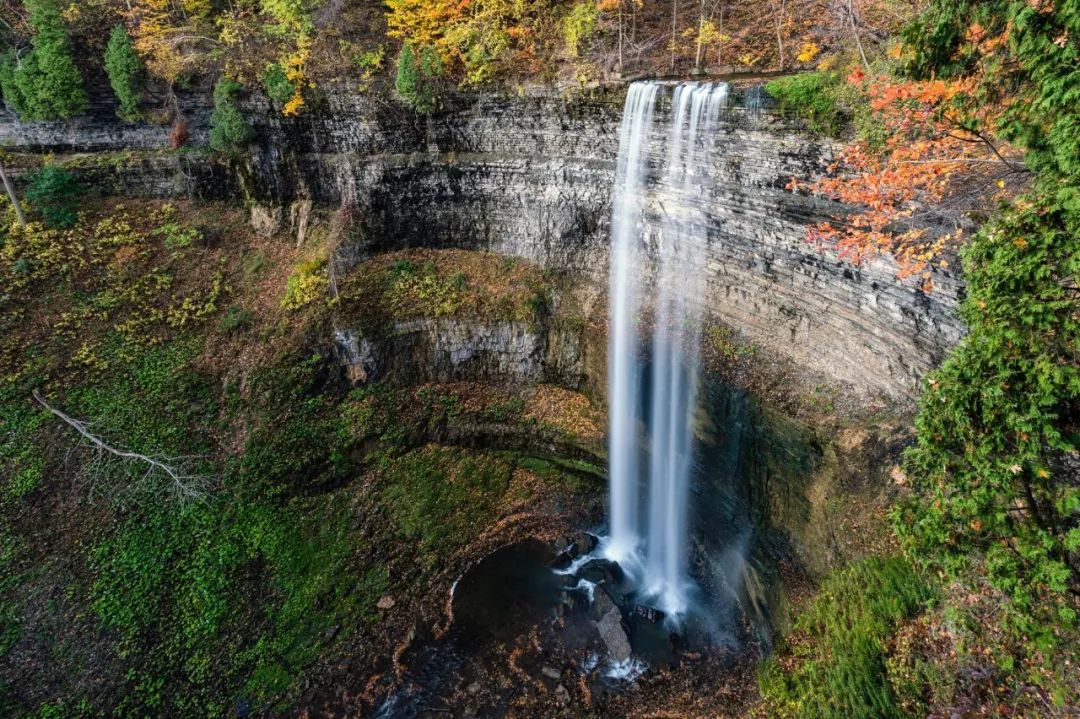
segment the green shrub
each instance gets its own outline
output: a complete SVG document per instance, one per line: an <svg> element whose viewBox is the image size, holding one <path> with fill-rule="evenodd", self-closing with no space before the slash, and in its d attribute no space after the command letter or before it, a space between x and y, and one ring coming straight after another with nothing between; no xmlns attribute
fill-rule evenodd
<svg viewBox="0 0 1080 719"><path fill-rule="evenodd" d="M902 719L906 716L890 683L885 661L888 642L900 623L918 613L932 596L930 590L908 562L901 558L871 557L829 575L812 603L796 620L790 648L780 656L769 659L760 671L759 682L771 716L811 719Z"/></svg>
<svg viewBox="0 0 1080 719"><path fill-rule="evenodd" d="M962 253L968 292L961 309L969 332L942 367L930 376L916 421L917 443L906 455L904 468L916 493L896 510L895 530L915 555L955 579L981 572L1012 601L1003 608L1013 631L1031 651L1048 656L1063 634L1079 627L1073 593L1078 585L1076 552L1080 551L1080 491L1067 465L1080 447L1077 423L1080 415L1080 365L1076 362L1080 340L1080 305L1070 283L1080 276L1080 215L1061 210L1050 197L1028 197L987 225Z"/></svg>
<svg viewBox="0 0 1080 719"><path fill-rule="evenodd" d="M0 89L7 104L24 120L55 120L68 118L86 111L89 105L82 78L74 62L65 26L54 0L25 0L29 24L35 30L31 41L32 51L19 57L13 50L0 58Z"/></svg>
<svg viewBox="0 0 1080 719"><path fill-rule="evenodd" d="M293 96L295 92L295 86L288 78L284 70L279 63L275 63L268 66L263 78L263 83L269 97L276 102L283 105L289 101Z"/></svg>
<svg viewBox="0 0 1080 719"><path fill-rule="evenodd" d="M133 48L132 39L122 24L113 28L106 50L104 64L112 88L119 102L119 114L127 120L137 116L140 96L140 81L143 68L143 63Z"/></svg>
<svg viewBox="0 0 1080 719"><path fill-rule="evenodd" d="M832 136L838 135L844 126L845 114L837 102L837 88L844 83L839 74L818 71L778 78L767 83L765 87L768 94L778 101L781 112L806 120L812 130L819 133Z"/></svg>
<svg viewBox="0 0 1080 719"><path fill-rule="evenodd" d="M435 89L435 82L442 74L441 62L434 48L425 47L420 50L418 59L412 45L406 43L403 47L398 59L395 87L396 94L416 112L424 114L437 110L439 104Z"/></svg>
<svg viewBox="0 0 1080 719"><path fill-rule="evenodd" d="M310 304L325 294L328 284L325 268L326 263L324 259L319 258L305 262L300 263L288 278L285 295L281 302L282 308L289 310L297 310Z"/></svg>
<svg viewBox="0 0 1080 719"><path fill-rule="evenodd" d="M71 172L55 165L47 165L28 175L28 185L26 196L31 205L39 212L46 225L51 227L66 228L73 226L78 221L77 202L84 191Z"/></svg>
<svg viewBox="0 0 1080 719"><path fill-rule="evenodd" d="M239 333L248 330L252 326L253 317L251 312L235 306L231 306L226 311L221 320L219 325L220 331L224 334L230 334Z"/></svg>
<svg viewBox="0 0 1080 719"><path fill-rule="evenodd" d="M214 99L214 108L211 118L210 145L216 151L228 154L234 154L242 150L254 138L254 132L243 116L236 102L239 93L242 87L237 81L222 76L215 86L213 95Z"/></svg>

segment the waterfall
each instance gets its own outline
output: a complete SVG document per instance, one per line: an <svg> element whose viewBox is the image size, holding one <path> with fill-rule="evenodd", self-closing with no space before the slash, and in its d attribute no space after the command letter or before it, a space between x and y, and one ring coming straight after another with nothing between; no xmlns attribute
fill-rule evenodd
<svg viewBox="0 0 1080 719"><path fill-rule="evenodd" d="M648 173L648 149L658 85L651 83L633 83L628 92L621 126L612 227L610 281L611 325L609 335L609 406L610 428L609 452L610 496L610 535L607 554L617 562L627 563L637 551L639 542L638 513L638 421L640 413L640 371L636 360L638 339L635 326L640 304L639 278L641 261L640 230L644 184Z"/></svg>
<svg viewBox="0 0 1080 719"><path fill-rule="evenodd" d="M630 86L622 122L612 227L610 298L611 330L609 346L610 478L610 534L605 553L632 574L639 572L643 591L670 615L681 615L687 608L690 583L687 564L689 482L693 463L693 419L696 408L701 336L701 298L704 288L704 232L692 199L700 187L707 149L728 96L727 84L683 83L674 88L666 133L654 133L653 123L660 85L644 81ZM656 204L661 215L655 253L655 283L650 304L643 303L647 264L645 215ZM642 397L643 372L637 323L646 309L651 309L649 400L646 408ZM639 507L643 483L646 509ZM645 447L649 461L639 461ZM650 160L657 165L658 184ZM653 196L663 192L663 202Z"/></svg>

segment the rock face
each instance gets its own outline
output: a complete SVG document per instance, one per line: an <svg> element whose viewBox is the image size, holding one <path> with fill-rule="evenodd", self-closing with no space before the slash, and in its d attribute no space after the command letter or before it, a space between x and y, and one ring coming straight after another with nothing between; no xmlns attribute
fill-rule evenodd
<svg viewBox="0 0 1080 719"><path fill-rule="evenodd" d="M383 380L402 385L413 385L428 382L448 382L483 378L491 380L527 383L550 382L576 388L584 384L584 368L577 335L557 332L545 326L522 322L480 322L442 318L415 320L396 323L388 338L378 341L360 338L355 332L345 330L336 332L335 345L350 379L355 383Z"/></svg>
<svg viewBox="0 0 1080 719"><path fill-rule="evenodd" d="M247 157L227 168L205 152L168 152L167 129L125 125L96 105L90 119L20 127L10 116L0 117L0 142L37 153L113 152L67 159L98 185L113 193L249 199L267 207L258 216L272 219L297 200L333 206L349 202L356 210L351 244L341 250L347 258L403 247L453 247L488 250L530 258L546 266L578 273L594 285L597 296L605 292L612 193L622 99L619 89L565 97L553 93L530 97L475 95L454 98L443 112L421 120L384 100L346 91L329 91L300 118L282 118L264 101L250 97L245 106L258 136ZM710 316L736 329L744 339L828 379L848 386L865 399L908 400L916 394L919 379L964 332L954 313L959 281L943 272L934 276L935 293L895 279L895 269L884 260L855 267L806 243L806 227L824 217L828 205L784 190L789 178L816 175L830 157L831 147L765 111L739 109L737 97L716 146L702 166L691 203L699 210L708 244L708 286L703 301ZM501 373L528 378L536 375L536 351L524 349L522 333L504 327L496 368ZM207 142L206 100L189 96L184 107L194 145ZM648 225L655 230L660 212L679 212L681 202L662 188ZM435 350L438 376L451 376L460 349ZM440 338L434 346L449 347L465 336ZM657 123L665 123L667 108L659 109Z"/></svg>

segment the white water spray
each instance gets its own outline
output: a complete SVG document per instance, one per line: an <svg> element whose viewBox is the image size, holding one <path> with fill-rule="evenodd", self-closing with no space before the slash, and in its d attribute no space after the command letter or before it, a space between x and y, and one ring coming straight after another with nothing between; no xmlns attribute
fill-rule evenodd
<svg viewBox="0 0 1080 719"><path fill-rule="evenodd" d="M609 357L611 512L611 536L605 554L633 573L644 552L643 588L668 615L681 615L687 608L691 585L687 569L687 510L693 455L693 425L699 376L705 233L692 198L700 189L705 153L729 94L727 84L682 83L674 89L667 132L653 138L653 117L660 87L654 83L635 83L630 87L623 118L613 220L610 305L612 329ZM650 399L647 409L642 404L641 385L643 376L636 325L642 306L645 255L643 214L655 189L648 158L664 159L658 189L664 193L663 214L656 250L656 280L652 303ZM641 426L648 449L646 511L639 511Z"/></svg>

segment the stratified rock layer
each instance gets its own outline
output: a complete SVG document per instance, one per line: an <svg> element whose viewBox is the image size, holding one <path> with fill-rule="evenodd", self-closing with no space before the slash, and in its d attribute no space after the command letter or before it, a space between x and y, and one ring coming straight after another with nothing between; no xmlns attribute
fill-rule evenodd
<svg viewBox="0 0 1080 719"><path fill-rule="evenodd" d="M592 282L599 297L606 286L607 255L621 91L608 90L565 97L555 94L525 97L460 96L431 118L417 118L383 98L330 90L300 118L282 118L256 97L245 105L258 137L248 153L228 166L202 150L168 151L168 128L122 124L101 101L88 119L20 127L9 115L0 119L0 141L32 153L57 152L99 187L113 193L247 199L275 208L308 199L327 207L347 203L356 208L350 243L341 250L349 258L402 247L451 247L488 250L530 258L546 266L575 272ZM897 281L893 264L883 259L857 267L806 243L806 227L824 217L828 205L784 190L789 178L818 175L833 148L769 113L734 107L701 169L692 198L678 198L661 187L648 224L655 229L659 213L684 211L692 203L707 238L708 278L704 303L710 316L736 329L746 341L793 361L801 368L850 387L865 400L911 400L920 380L964 331L954 312L959 283L946 273L934 273L935 293L923 293L915 283ZM208 108L204 97L186 97L185 110L194 147L206 144Z"/></svg>

